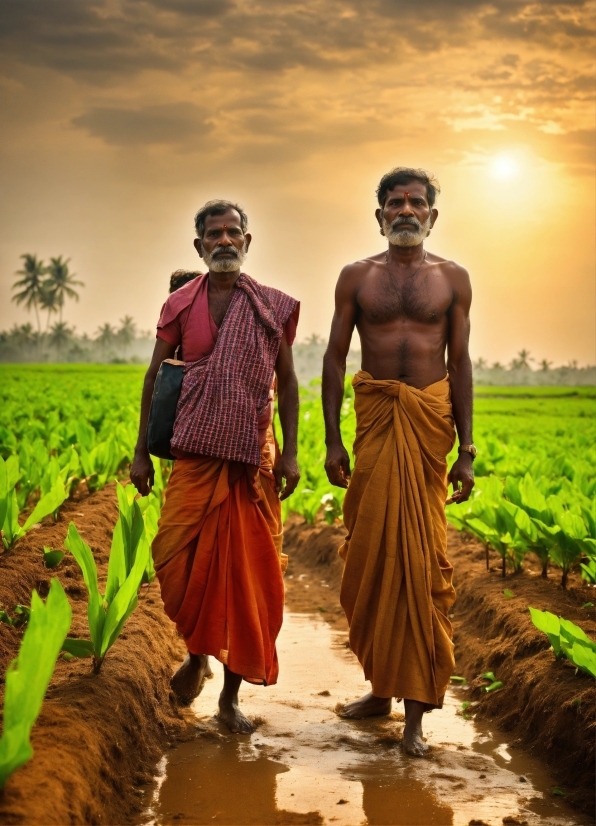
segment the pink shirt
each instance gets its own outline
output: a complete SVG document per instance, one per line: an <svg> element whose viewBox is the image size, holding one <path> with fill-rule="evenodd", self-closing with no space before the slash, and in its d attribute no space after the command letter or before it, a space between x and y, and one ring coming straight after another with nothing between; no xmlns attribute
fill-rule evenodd
<svg viewBox="0 0 596 826"><path fill-rule="evenodd" d="M178 290L171 294L163 306L157 326L157 336L172 345L181 349L177 357L188 362L195 362L208 355L214 350L219 330L209 311L208 300L208 277L202 274L186 284ZM270 404L267 411L259 420L259 429L263 445L266 438L266 432L273 419L273 403L275 387L275 378L273 378L270 394ZM299 307L286 322L284 329L287 342L291 345L295 341L299 311Z"/></svg>

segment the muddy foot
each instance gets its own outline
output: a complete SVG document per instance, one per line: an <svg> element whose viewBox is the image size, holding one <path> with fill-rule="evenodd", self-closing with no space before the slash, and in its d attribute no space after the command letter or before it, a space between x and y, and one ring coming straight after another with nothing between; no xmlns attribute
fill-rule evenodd
<svg viewBox="0 0 596 826"><path fill-rule="evenodd" d="M426 757L430 751L430 746L427 745L424 740L421 725L409 728L406 724L403 734L403 748L408 755L416 757Z"/></svg>
<svg viewBox="0 0 596 826"><path fill-rule="evenodd" d="M231 701L220 696L218 718L227 725L232 733L247 734L253 733L255 729L253 725L247 717L242 714L238 707L237 702Z"/></svg>
<svg viewBox="0 0 596 826"><path fill-rule="evenodd" d="M380 698L370 693L360 698L345 705L337 710L339 716L346 719L360 719L372 716L386 716L391 712L392 698Z"/></svg>
<svg viewBox="0 0 596 826"><path fill-rule="evenodd" d="M172 678L170 685L177 698L182 704L189 705L201 693L205 679L213 676L207 655L195 655L189 654Z"/></svg>

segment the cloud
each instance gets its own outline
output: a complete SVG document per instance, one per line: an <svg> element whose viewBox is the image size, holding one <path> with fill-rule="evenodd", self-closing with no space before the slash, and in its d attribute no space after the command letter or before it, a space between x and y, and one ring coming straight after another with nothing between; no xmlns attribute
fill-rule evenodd
<svg viewBox="0 0 596 826"><path fill-rule="evenodd" d="M205 119L205 111L189 103L183 102L149 106L137 109L128 109L112 107L96 107L72 119L72 125L86 129L92 136L101 138L107 144L120 146L185 143L191 139L201 137L211 131L212 127Z"/></svg>

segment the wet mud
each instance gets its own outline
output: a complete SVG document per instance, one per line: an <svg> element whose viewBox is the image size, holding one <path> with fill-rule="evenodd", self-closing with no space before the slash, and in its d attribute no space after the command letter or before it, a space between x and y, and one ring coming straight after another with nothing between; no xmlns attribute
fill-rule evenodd
<svg viewBox="0 0 596 826"><path fill-rule="evenodd" d="M461 704L470 692L466 687L450 689L443 710L425 716L425 734L432 749L430 759L408 758L401 749L403 716L397 706L389 717L347 722L336 715L336 706L369 690L343 633L334 631L319 617L287 613L279 641L281 672L278 685L266 688L242 684L241 707L259 726L252 736L231 735L214 715L221 686L221 669L215 662L214 675L191 706L197 720L194 737L164 754L153 783L145 792L145 810L138 824L332 824L339 826L386 824L397 826L480 824L551 824L557 826L591 823L589 818L573 811L562 798L552 795L553 780L539 761L509 747L507 738L482 722L478 723L461 715Z"/></svg>

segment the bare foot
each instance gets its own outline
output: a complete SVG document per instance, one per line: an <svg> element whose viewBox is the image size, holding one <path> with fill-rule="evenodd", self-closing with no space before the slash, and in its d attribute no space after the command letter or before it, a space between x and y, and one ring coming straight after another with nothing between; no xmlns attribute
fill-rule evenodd
<svg viewBox="0 0 596 826"><path fill-rule="evenodd" d="M404 749L408 755L416 757L425 757L431 749L423 739L422 727L420 723L415 729L413 727L409 729L407 723L403 733L403 745Z"/></svg>
<svg viewBox="0 0 596 826"><path fill-rule="evenodd" d="M173 676L170 684L179 702L185 705L190 705L195 698L199 695L203 687L205 679L213 676L209 663L208 656L204 655L195 655L189 653L182 664Z"/></svg>
<svg viewBox="0 0 596 826"><path fill-rule="evenodd" d="M247 734L253 733L255 729L253 725L247 717L243 715L238 706L237 699L231 699L225 696L223 691L219 699L219 709L218 716L220 720L226 724L232 733Z"/></svg>
<svg viewBox="0 0 596 826"><path fill-rule="evenodd" d="M370 693L360 698L345 705L337 712L340 717L347 719L360 719L372 716L386 716L391 712L392 698L380 698Z"/></svg>
<svg viewBox="0 0 596 826"><path fill-rule="evenodd" d="M424 757L429 753L430 748L423 739L422 722L422 718L426 707L424 703L406 699L404 703L405 709L406 723L403 734L403 745L404 749L408 755L416 757Z"/></svg>

